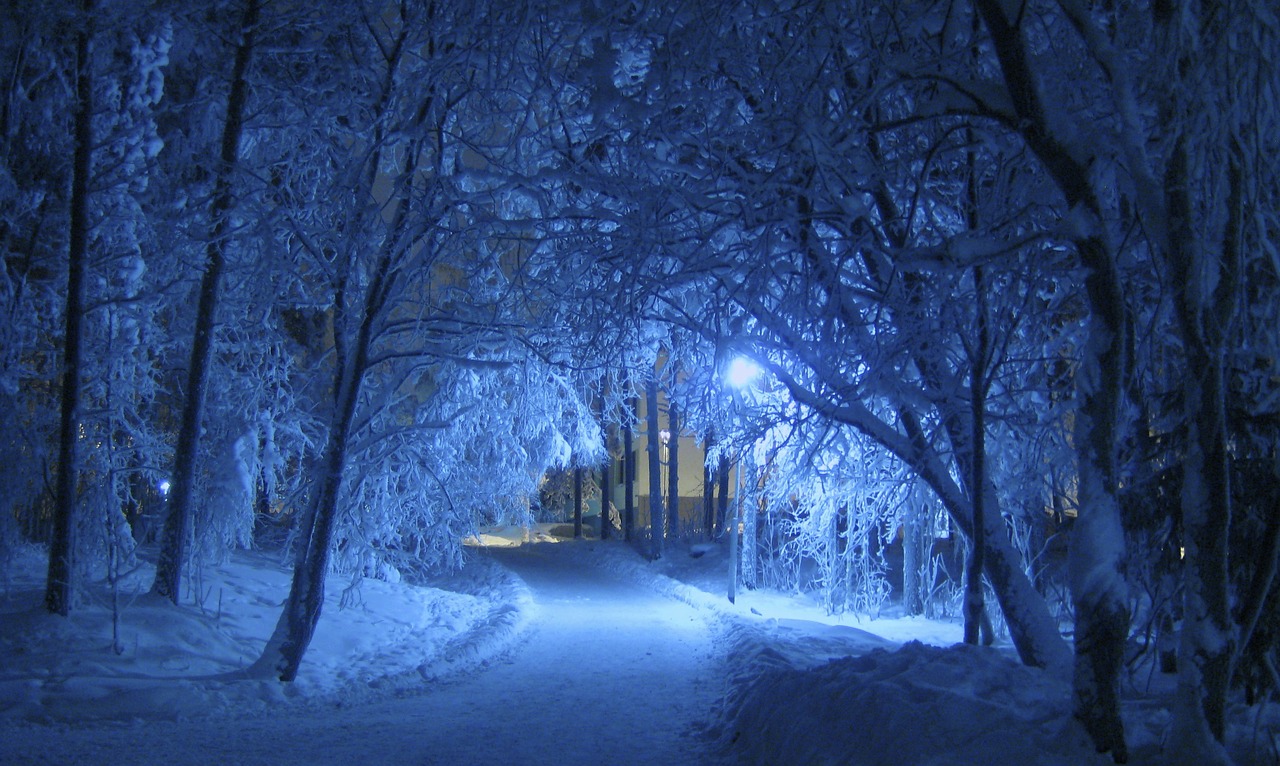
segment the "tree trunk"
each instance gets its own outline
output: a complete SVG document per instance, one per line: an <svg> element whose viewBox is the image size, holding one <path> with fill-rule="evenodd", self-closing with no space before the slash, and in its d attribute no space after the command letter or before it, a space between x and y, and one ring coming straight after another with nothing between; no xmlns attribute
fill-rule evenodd
<svg viewBox="0 0 1280 766"><path fill-rule="evenodd" d="M674 401L669 401L668 426L669 430L668 449L668 530L673 539L680 535L680 517L679 513L680 505L678 460L679 450L679 434L680 424L677 406Z"/></svg>
<svg viewBox="0 0 1280 766"><path fill-rule="evenodd" d="M985 566L986 528L985 498L987 493L983 489L986 484L985 455L985 380L989 342L982 267L975 267L974 276L977 311L977 343L971 354L970 384L971 414L971 466L972 526L970 558L968 562L964 603L964 620L963 639L966 644L978 645L985 610L982 575Z"/></svg>
<svg viewBox="0 0 1280 766"><path fill-rule="evenodd" d="M741 578L744 589L755 589L758 584L758 567L757 524L759 513L759 494L755 479L755 466L752 461L739 462L739 471L743 470L744 464L750 464L752 468L750 476L751 482L745 481L748 477L744 474L742 486L744 491L742 511Z"/></svg>
<svg viewBox="0 0 1280 766"><path fill-rule="evenodd" d="M1066 676L1072 663L1070 653L1041 595L1037 592L1023 569L1021 559L1005 534L992 534L989 522L987 526L984 572L1005 616L1012 640L1024 665L1045 668L1055 675ZM868 429L869 434L891 448L916 471L935 493L963 535L971 535L972 517L969 503L951 477L949 468L930 447L919 420L909 411L900 407L897 413L908 435L909 445L899 445L882 433ZM998 518L998 499L991 483L987 482L983 489L987 494L984 501L989 517ZM859 418L859 423L871 424Z"/></svg>
<svg viewBox="0 0 1280 766"><path fill-rule="evenodd" d="M909 617L924 614L924 605L922 595L921 575L922 564L922 509L921 504L913 500L908 503L902 529L903 539L903 600L904 610Z"/></svg>
<svg viewBox="0 0 1280 766"><path fill-rule="evenodd" d="M629 542L633 541L635 520L635 501L634 486L636 474L634 447L634 423L637 406L635 397L630 397L628 401L628 411L623 431L624 468L623 466L624 495L623 533L625 541Z"/></svg>
<svg viewBox="0 0 1280 766"><path fill-rule="evenodd" d="M575 467L573 474L574 508L573 522L574 530L574 539L581 539L583 535L583 473L584 469L580 467Z"/></svg>
<svg viewBox="0 0 1280 766"><path fill-rule="evenodd" d="M734 507L732 515L725 516L725 527L729 539L728 558L729 573L728 592L728 600L735 604L738 579L739 555L739 523L742 511L742 496L741 452L737 464L737 481L733 499ZM727 479L722 477L722 488L727 484Z"/></svg>
<svg viewBox="0 0 1280 766"><path fill-rule="evenodd" d="M1108 269L1095 268L1085 280L1091 308L1090 340L1077 379L1079 405L1075 427L1075 443L1078 459L1080 511L1073 530L1069 559L1069 573L1076 618L1076 657L1074 679L1075 713L1088 730L1099 752L1111 752L1117 763L1128 759L1119 706L1119 687L1129 623L1124 580L1120 572L1125 546L1118 499L1117 436L1124 385L1124 304L1113 262L1107 257ZM1100 241L1081 242L1082 249L1103 249ZM1102 259L1096 253L1085 263Z"/></svg>
<svg viewBox="0 0 1280 766"><path fill-rule="evenodd" d="M1082 232L1074 238L1078 257L1087 272L1084 284L1090 311L1088 339L1076 380L1079 405L1075 425L1075 447L1078 459L1079 515L1073 532L1069 568L1076 619L1076 656L1073 680L1076 715L1084 724L1099 752L1110 752L1118 763L1128 759L1119 707L1119 683L1129 622L1124 580L1120 572L1125 546L1118 499L1118 433L1127 373L1125 299L1113 252L1103 240L1106 215L1091 185L1090 159L1080 157L1063 144L1044 106L1037 75L1021 33L1021 18L1010 18L1000 0L974 0L991 38L1005 87L1018 117L1017 130L1057 185Z"/></svg>
<svg viewBox="0 0 1280 766"><path fill-rule="evenodd" d="M659 411L658 384L656 380L650 380L646 385L646 416L649 481L649 504L651 543L651 558L660 559L663 553L664 533L663 495L661 485L662 474L661 457L661 447L659 431Z"/></svg>
<svg viewBox="0 0 1280 766"><path fill-rule="evenodd" d="M612 500L612 483L613 463L610 452L606 449L604 461L599 470L601 491L600 510L600 540L606 540L611 539L613 534L611 513L613 505Z"/></svg>
<svg viewBox="0 0 1280 766"><path fill-rule="evenodd" d="M704 463L703 468L703 530L708 540L712 537L715 523L714 510L714 486L713 479L714 475L712 469Z"/></svg>
<svg viewBox="0 0 1280 766"><path fill-rule="evenodd" d="M83 0L81 7L83 26L77 34L75 75L76 83L75 143L69 217L68 270L60 421L58 470L53 518L53 533L49 554L45 596L46 609L66 617L70 609L78 476L77 454L79 413L81 396L82 340L86 295L85 273L88 257L88 201L92 161L93 76L92 59L92 0Z"/></svg>
<svg viewBox="0 0 1280 766"><path fill-rule="evenodd" d="M273 674L286 683L294 680L321 614L330 554L330 548L338 501L344 486L346 435L334 432L325 448L325 473L318 495L311 505L301 526L290 591L277 625L262 654L249 671L251 675Z"/></svg>
<svg viewBox="0 0 1280 766"><path fill-rule="evenodd" d="M718 508L719 525L727 529L729 525L729 493L731 478L731 464L728 456L722 455L719 460L717 469L719 498L717 502ZM715 528L711 532L715 534Z"/></svg>
<svg viewBox="0 0 1280 766"><path fill-rule="evenodd" d="M600 400L602 437L604 444L604 454L603 461L600 467L600 488L601 492L600 507L600 540L606 540L612 538L612 524L610 514L613 496L612 477L613 467L612 448L614 441L611 437L611 426L604 424L603 411L603 395Z"/></svg>
<svg viewBox="0 0 1280 766"><path fill-rule="evenodd" d="M237 165L248 93L246 75L254 46L254 33L259 13L259 0L248 0L241 22L241 38L236 50L227 109L222 134L220 159L212 204L212 228L206 248L206 265L201 283L191 355L188 370L186 395L175 453L170 499L152 591L176 604L178 600L193 502L194 484L216 316L220 298L230 211L234 201L232 176Z"/></svg>
<svg viewBox="0 0 1280 766"><path fill-rule="evenodd" d="M284 682L293 682L321 615L335 524L345 488L347 456L374 336L374 329L385 308L393 260L393 239L386 242L354 311L348 309L345 282L336 292L334 300L335 353L334 410L322 462L324 473L321 479L319 492L302 526L290 592L279 621L255 668L270 668ZM359 323L351 343L344 343L345 331L358 319ZM392 231L399 231L399 211L393 218Z"/></svg>
<svg viewBox="0 0 1280 766"><path fill-rule="evenodd" d="M385 300L384 287L390 267L390 254L385 252L368 288L359 313L360 325L348 356L339 344L337 354L336 406L323 459L324 471L319 492L302 527L289 597L272 637L255 667L269 666L286 683L294 680L321 614L335 522L345 487L347 455L364 376L368 366L374 326ZM341 292L336 302L338 310L334 327L343 327Z"/></svg>
<svg viewBox="0 0 1280 766"><path fill-rule="evenodd" d="M985 555L986 520L985 487L986 480L985 429L986 378L990 353L990 334L986 306L984 271L982 265L975 265L973 269L975 308L976 345L969 349L970 365L970 440L969 479L971 488L973 527L966 580L963 639L966 644L978 645L985 615L985 603L982 579ZM971 232L979 229L979 220L976 160L974 150L966 150L966 192L964 206L966 225ZM966 141L971 147L976 142L972 131L966 128ZM976 15L973 21L976 34L978 22Z"/></svg>
<svg viewBox="0 0 1280 766"><path fill-rule="evenodd" d="M1266 643L1254 641L1259 623L1264 617L1280 567L1280 498L1273 498L1254 572L1247 595L1240 604L1238 622L1240 629L1233 669L1243 653L1248 652L1259 664L1267 650L1257 645ZM1280 477L1276 474L1280 466L1274 466L1271 480L1280 485Z"/></svg>
<svg viewBox="0 0 1280 766"><path fill-rule="evenodd" d="M1225 755L1205 738L1205 729L1216 743L1224 742L1234 629L1230 614L1228 541L1232 509L1224 378L1223 327L1229 326L1235 306L1214 307L1207 283L1212 274L1230 301L1237 247L1230 224L1221 262L1213 262L1199 235L1189 193L1189 159L1185 142L1179 141L1172 154L1167 182L1170 229L1168 255L1174 284L1180 287L1175 302L1188 373L1184 383L1184 405L1188 436L1183 468L1181 505L1185 551L1183 566L1183 614L1178 663L1180 703L1175 707L1174 740L1180 750L1195 754L1199 762L1223 761ZM1227 210L1233 219L1240 214L1241 182L1233 167Z"/></svg>

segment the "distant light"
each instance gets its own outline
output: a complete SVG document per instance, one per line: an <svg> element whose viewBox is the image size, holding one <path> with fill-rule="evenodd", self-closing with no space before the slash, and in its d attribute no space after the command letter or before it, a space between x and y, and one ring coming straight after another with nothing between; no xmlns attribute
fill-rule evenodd
<svg viewBox="0 0 1280 766"><path fill-rule="evenodd" d="M171 488L171 484L169 480L166 479L161 481L158 485L158 488L161 494L167 496Z"/></svg>
<svg viewBox="0 0 1280 766"><path fill-rule="evenodd" d="M659 431L659 436L660 442L664 445L668 444L670 440L671 435L670 431L665 429Z"/></svg>
<svg viewBox="0 0 1280 766"><path fill-rule="evenodd" d="M726 373L727 383L736 388L742 388L748 384L760 374L760 367L748 357L739 356L734 358L730 363Z"/></svg>

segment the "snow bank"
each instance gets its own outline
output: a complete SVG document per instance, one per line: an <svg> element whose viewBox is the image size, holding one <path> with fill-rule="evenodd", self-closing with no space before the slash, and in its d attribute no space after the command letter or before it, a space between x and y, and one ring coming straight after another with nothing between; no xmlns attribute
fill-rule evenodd
<svg viewBox="0 0 1280 766"><path fill-rule="evenodd" d="M484 596L490 604L484 614L443 644L428 660L418 665L417 674L425 680L440 680L484 666L513 648L537 614L537 608L529 589L519 577L491 561L476 559L463 572L436 584Z"/></svg>
<svg viewBox="0 0 1280 766"><path fill-rule="evenodd" d="M1045 766L1111 763L1108 757L1095 755L1084 732L1070 715L1070 687L1016 661L1008 649L957 645L959 625L909 618L874 620L856 615L829 615L807 596L766 591L741 591L735 603L705 589L727 584L727 562L715 546L698 546L695 557L678 548L660 562L646 562L626 546L602 546L604 550L587 550L593 563L628 575L665 594L719 615L730 691L709 731L733 762L760 764L796 763L900 766L904 764L1041 764ZM901 645L900 637L921 635L935 647L914 639ZM679 580L656 571L669 570Z"/></svg>
<svg viewBox="0 0 1280 766"><path fill-rule="evenodd" d="M724 545L669 543L665 558L649 562L627 544L587 542L572 546L583 563L606 568L707 612L715 625L729 683L726 697L708 731L731 762L761 764L794 763L869 765L1036 764L1040 766L1110 764L1110 757L1098 755L1072 714L1069 685L1019 663L1007 640L991 649L960 644L960 623L907 617L871 618L854 614L829 615L807 594L741 589L734 605L725 596L728 566ZM1132 765L1168 764L1169 705L1173 679L1137 668L1126 685L1122 710ZM1269 704L1250 708L1233 702L1228 725L1228 747L1237 765L1275 764L1280 753L1280 706Z"/></svg>
<svg viewBox="0 0 1280 766"><path fill-rule="evenodd" d="M479 666L512 647L530 619L531 598L519 579L488 561L476 560L457 575L423 588L365 578L355 585L345 578L330 577L322 616L295 683L244 679L242 671L256 659L275 625L289 587L290 571L276 557L260 552L237 552L226 565L202 568L193 578L180 607L148 594L153 567L142 565L122 579L118 589L119 638L113 628L112 591L102 582L84 589L82 601L66 619L46 612L42 604L44 556L34 550L25 552L10 570L11 580L0 594L0 718L36 721L130 720L181 720L227 712L249 714L282 704L345 703L390 691L402 692Z"/></svg>
<svg viewBox="0 0 1280 766"><path fill-rule="evenodd" d="M895 650L878 649L806 669L793 667L779 655L766 653L757 659L755 676L741 683L726 708L720 734L724 747L743 763L838 763L870 766L910 764L1089 764L1092 747L1070 715L1069 688L1041 672L1021 666L994 650L964 645L941 649L912 641Z"/></svg>
<svg viewBox="0 0 1280 766"><path fill-rule="evenodd" d="M870 634L898 644L911 639L938 646L949 646L962 640L963 630L959 622L926 619L921 617L893 616L888 608L878 617L850 612L831 614L809 593L783 592L768 588L748 589L739 586L734 604L727 601L728 562L726 544L668 541L666 556L654 561L645 560L631 545L617 541L580 541L572 546L582 563L605 568L675 599L734 621L758 625L763 629L783 633L818 633L833 637L845 633L857 642ZM1006 641L1002 648L1013 649Z"/></svg>

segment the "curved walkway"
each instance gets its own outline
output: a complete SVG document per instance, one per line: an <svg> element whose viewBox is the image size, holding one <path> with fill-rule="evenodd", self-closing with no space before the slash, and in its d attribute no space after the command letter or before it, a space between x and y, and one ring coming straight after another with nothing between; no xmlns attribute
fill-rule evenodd
<svg viewBox="0 0 1280 766"><path fill-rule="evenodd" d="M696 738L689 736L690 726L705 719L722 688L706 622L692 608L622 581L599 569L573 570L558 561L556 544L492 551L493 557L517 572L529 586L540 609L532 634L505 664L432 695L433 706L448 699L443 726L426 735L428 763L461 763L463 755L483 756L474 763L583 764L697 764L704 756ZM454 726L467 733L465 737L452 737Z"/></svg>
<svg viewBox="0 0 1280 766"><path fill-rule="evenodd" d="M357 704L347 708L282 709L278 717L56 728L34 763L193 764L448 764L658 765L710 763L712 759L692 729L706 718L723 690L714 644L705 620L693 609L596 568L574 569L551 544L491 551L488 555L516 571L530 586L538 610L531 629L504 661L421 694Z"/></svg>

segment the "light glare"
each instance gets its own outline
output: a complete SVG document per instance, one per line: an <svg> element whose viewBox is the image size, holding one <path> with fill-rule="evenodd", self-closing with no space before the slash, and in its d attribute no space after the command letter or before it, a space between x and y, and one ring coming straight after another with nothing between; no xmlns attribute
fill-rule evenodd
<svg viewBox="0 0 1280 766"><path fill-rule="evenodd" d="M726 373L728 382L732 386L736 388L742 388L752 381L760 372L759 366L753 361L746 357L739 356L734 358L731 362Z"/></svg>

